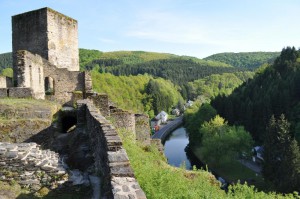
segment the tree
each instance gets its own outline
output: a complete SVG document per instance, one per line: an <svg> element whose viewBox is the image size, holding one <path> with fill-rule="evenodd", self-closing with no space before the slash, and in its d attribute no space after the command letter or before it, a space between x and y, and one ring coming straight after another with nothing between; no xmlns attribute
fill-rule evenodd
<svg viewBox="0 0 300 199"><path fill-rule="evenodd" d="M6 68L2 70L2 75L5 76L9 77L13 77L13 72L12 68Z"/></svg>
<svg viewBox="0 0 300 199"><path fill-rule="evenodd" d="M272 183L277 190L283 192L300 191L300 154L299 147L296 140L290 136L290 124L284 117L283 113L277 121L273 115L270 120L267 128L266 137L264 145L264 157L263 174L266 179Z"/></svg>
<svg viewBox="0 0 300 199"><path fill-rule="evenodd" d="M203 159L215 165L215 166L219 166L223 163L227 162L232 161L236 158L243 153L247 153L250 152L253 141L249 133L241 126L229 126L222 117L218 115L209 122L205 122L202 126L200 130L202 134L202 140L201 147L203 154Z"/></svg>

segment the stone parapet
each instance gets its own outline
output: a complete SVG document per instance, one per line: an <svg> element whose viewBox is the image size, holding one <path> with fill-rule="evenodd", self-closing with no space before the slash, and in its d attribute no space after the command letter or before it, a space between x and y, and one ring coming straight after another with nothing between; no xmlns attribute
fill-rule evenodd
<svg viewBox="0 0 300 199"><path fill-rule="evenodd" d="M80 104L80 110L81 114L85 112L82 109L85 103L86 112L86 130L89 135L90 139L90 145L92 149L94 156L94 160L95 172L100 174L102 178L103 186L103 190L105 197L109 198L140 199L145 199L146 197L143 191L140 187L137 181L134 177L133 171L130 165L129 159L125 150L122 145L122 141L118 135L115 128L105 117L101 115L100 111L95 107L91 100L81 100L77 102Z"/></svg>

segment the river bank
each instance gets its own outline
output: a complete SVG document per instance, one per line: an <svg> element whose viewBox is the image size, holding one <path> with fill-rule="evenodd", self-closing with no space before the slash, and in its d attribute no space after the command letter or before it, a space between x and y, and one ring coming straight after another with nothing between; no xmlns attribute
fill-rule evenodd
<svg viewBox="0 0 300 199"><path fill-rule="evenodd" d="M231 183L237 183L238 181L242 183L246 182L251 185L255 185L258 189L263 190L265 189L265 184L261 176L257 173L246 167L237 160L234 160L225 164L219 165L215 165L211 162L205 163L202 161L203 159L201 155L201 148L197 147L189 148L189 142L188 135L184 127L180 127L170 133L166 138L164 145L165 146L164 153L167 158L170 165L177 167L184 167L188 170L192 170L194 165L199 169L207 170L213 173L217 178L219 177L223 178L226 182Z"/></svg>

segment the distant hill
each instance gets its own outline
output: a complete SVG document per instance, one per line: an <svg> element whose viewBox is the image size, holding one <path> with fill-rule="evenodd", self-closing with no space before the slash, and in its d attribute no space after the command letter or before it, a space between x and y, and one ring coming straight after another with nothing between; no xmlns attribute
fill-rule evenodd
<svg viewBox="0 0 300 199"><path fill-rule="evenodd" d="M274 61L276 57L280 56L280 52L244 52L240 53L221 53L212 55L205 58L204 59L204 60L217 61L225 63L232 66L237 67L251 69L255 69L259 67L263 64L266 63L270 63Z"/></svg>
<svg viewBox="0 0 300 199"><path fill-rule="evenodd" d="M0 54L0 71L5 68L12 67L12 53L8 52L10 53L6 53Z"/></svg>
<svg viewBox="0 0 300 199"><path fill-rule="evenodd" d="M206 61L195 57L185 56L180 56L172 54L166 53L149 52L141 51L124 51L104 52L96 50L80 49L80 63L82 69L91 69L96 64L107 67L111 66L126 65L132 65L146 62L151 61L159 60L163 60L179 58L185 60L192 60L193 62L203 64L203 63L207 64L207 63L213 66L228 67L232 67L229 65L224 63L213 61Z"/></svg>
<svg viewBox="0 0 300 199"><path fill-rule="evenodd" d="M205 60L187 56L182 56L166 53L149 52L141 51L127 51L105 52L95 50L79 49L80 63L80 70L96 70L101 73L108 72L117 75L122 75L129 76L127 75L149 74L155 77L160 77L171 80L174 84L181 85L185 84L188 82L214 74L228 73L241 71L239 69L235 68L228 64L217 61ZM0 54L0 60L1 68L12 67L12 62L11 53Z"/></svg>
<svg viewBox="0 0 300 199"><path fill-rule="evenodd" d="M218 74L226 72L230 73L240 71L240 69L237 69L227 64L215 61L208 61L200 59L194 57L173 55L175 54L138 51L127 51L105 52L92 50L80 49L81 70L98 70L100 73L107 72L117 75L126 75L124 76L143 74L149 74L155 77L160 77L171 80L174 83L178 85L182 85L190 81L205 77L212 74Z"/></svg>

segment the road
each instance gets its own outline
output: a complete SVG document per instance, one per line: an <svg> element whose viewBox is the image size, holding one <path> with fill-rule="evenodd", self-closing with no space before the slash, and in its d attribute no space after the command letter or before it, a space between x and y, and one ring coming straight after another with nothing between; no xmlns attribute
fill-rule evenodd
<svg viewBox="0 0 300 199"><path fill-rule="evenodd" d="M170 133L182 124L183 120L183 116L180 116L174 120L170 122L169 122L165 125L158 131L152 136L152 139L161 139L162 141L166 138L169 133Z"/></svg>

